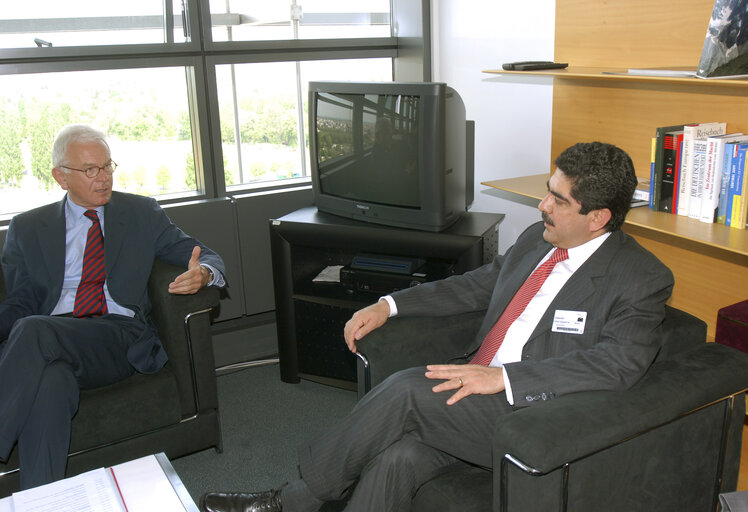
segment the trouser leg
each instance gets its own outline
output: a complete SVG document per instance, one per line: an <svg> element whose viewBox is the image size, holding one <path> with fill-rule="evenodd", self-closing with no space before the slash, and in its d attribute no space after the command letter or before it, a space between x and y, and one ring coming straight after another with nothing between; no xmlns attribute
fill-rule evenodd
<svg viewBox="0 0 748 512"><path fill-rule="evenodd" d="M42 375L38 391L27 420L27 428L23 429L18 440L19 454L20 479L21 489L27 489L63 478L65 474L66 460L69 448L71 420L77 409L79 394L79 389L72 370L68 364L60 361L55 361L47 366Z"/></svg>
<svg viewBox="0 0 748 512"><path fill-rule="evenodd" d="M32 439L32 433L43 433L45 428L38 422L49 423L43 416L32 412L49 366L57 361L66 363L71 370L78 388L99 387L121 380L132 374L134 370L127 360L127 349L136 336L133 319L113 318L82 319L44 316L31 316L17 321L12 329L0 358L0 421L0 457L6 458L14 443L23 439L25 443L39 443ZM45 384L45 399L52 403L74 403L73 410L77 409L78 389L71 395L64 387L56 387ZM25 470L22 462L20 469L22 475ZM65 457L61 462L64 468ZM19 445L19 451L25 449Z"/></svg>
<svg viewBox="0 0 748 512"><path fill-rule="evenodd" d="M403 438L390 446L377 456L365 467L345 510L353 512L406 512L410 509L412 500L420 486L443 472L454 464L459 464L458 460L452 456L424 444L407 433Z"/></svg>
<svg viewBox="0 0 748 512"><path fill-rule="evenodd" d="M438 382L425 378L425 368L413 368L393 375L366 395L346 418L320 438L300 450L300 466L303 479L316 498L326 501L340 499L359 478L369 463L406 434L423 444L461 460L486 467L491 467L490 439L497 417L511 411L504 394L471 396L451 406L445 405L450 393L433 393L432 388Z"/></svg>

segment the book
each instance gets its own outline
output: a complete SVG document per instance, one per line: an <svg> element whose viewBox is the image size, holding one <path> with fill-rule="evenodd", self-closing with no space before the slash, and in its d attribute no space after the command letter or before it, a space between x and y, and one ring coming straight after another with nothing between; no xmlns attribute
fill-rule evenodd
<svg viewBox="0 0 748 512"><path fill-rule="evenodd" d="M652 137L651 142L650 167L649 192L649 208L654 210L654 198L655 192L654 188L655 178L655 158L657 141L656 137Z"/></svg>
<svg viewBox="0 0 748 512"><path fill-rule="evenodd" d="M682 164L680 172L680 187L678 201L678 215L690 216L696 218L700 214L701 174L703 166L706 145L696 144L697 141L705 141L709 135L718 135L726 133L726 124L714 122L711 123L690 124L684 126L683 151ZM699 149L698 155L694 149Z"/></svg>
<svg viewBox="0 0 748 512"><path fill-rule="evenodd" d="M14 493L10 499L10 510L17 512L97 512L184 511L196 509L187 495L185 502L180 495L179 487L181 482L163 453L143 457L106 468L100 468L34 488Z"/></svg>
<svg viewBox="0 0 748 512"><path fill-rule="evenodd" d="M688 167L691 165L691 152L695 131L697 124L690 124L683 126L684 133L681 160L681 167L679 175L679 184L676 214L688 216L688 200L690 196L690 179L687 172Z"/></svg>
<svg viewBox="0 0 748 512"><path fill-rule="evenodd" d="M725 146L723 152L723 159L720 164L722 173L717 211L716 222L722 224L727 224L727 209L728 203L731 168L732 156L736 142L748 141L748 135L740 135L725 142Z"/></svg>
<svg viewBox="0 0 748 512"><path fill-rule="evenodd" d="M724 159L724 150L726 142L742 135L742 133L732 133L723 135L713 136L707 138L706 161L701 206L701 212L699 218L702 222L712 223L716 221L722 178L722 166Z"/></svg>
<svg viewBox="0 0 748 512"><path fill-rule="evenodd" d="M746 175L746 154L748 151L748 143L737 143L736 147L736 151L733 155L732 166L732 171L735 175L735 181L731 180L732 208L731 220L730 227L737 229L745 229L746 225L746 218L748 214L748 180Z"/></svg>
<svg viewBox="0 0 748 512"><path fill-rule="evenodd" d="M638 201L649 201L650 197L650 180L637 177L638 183L636 188L634 191L632 199Z"/></svg>
<svg viewBox="0 0 748 512"><path fill-rule="evenodd" d="M99 468L73 477L53 482L45 485L14 493L12 498L14 512L58 512L62 510L74 510L78 512L127 512L121 493L113 472L110 468Z"/></svg>
<svg viewBox="0 0 748 512"><path fill-rule="evenodd" d="M685 67L674 66L666 68L629 68L625 74L641 76L651 76L676 78L681 77L687 78L696 76L696 70L693 66Z"/></svg>
<svg viewBox="0 0 748 512"><path fill-rule="evenodd" d="M748 26L748 7L745 0L715 0L711 16L709 21L697 71L697 77L706 78L737 76L748 74L748 38L745 31Z"/></svg>
<svg viewBox="0 0 748 512"><path fill-rule="evenodd" d="M683 148L683 133L682 132L678 135L677 144L677 148L676 161L674 173L673 196L672 213L676 215L678 204L679 195L678 192L680 188L680 172L682 160Z"/></svg>
<svg viewBox="0 0 748 512"><path fill-rule="evenodd" d="M665 212L672 213L673 209L673 200L676 178L676 164L678 160L679 140L682 140L683 130L665 132L664 136L662 162L662 171L659 210Z"/></svg>
<svg viewBox="0 0 748 512"><path fill-rule="evenodd" d="M737 219L734 215L738 209L735 204L736 198L740 203L740 191L742 191L742 187L744 175L738 171L739 156L742 143L736 142L725 147L727 152L729 148L730 176L727 195L728 195L726 211L726 219L725 224L731 227L737 227Z"/></svg>
<svg viewBox="0 0 748 512"><path fill-rule="evenodd" d="M672 171L669 176L665 176L666 172L665 159L665 149L666 139L669 144L672 139L666 136L670 133L683 130L684 125L673 125L675 126L659 127L655 129L655 146L654 169L653 175L650 179L652 184L651 190L653 195L651 208L657 211L670 211L672 204ZM663 201L663 189L671 195ZM665 205L667 205L668 210L664 210Z"/></svg>

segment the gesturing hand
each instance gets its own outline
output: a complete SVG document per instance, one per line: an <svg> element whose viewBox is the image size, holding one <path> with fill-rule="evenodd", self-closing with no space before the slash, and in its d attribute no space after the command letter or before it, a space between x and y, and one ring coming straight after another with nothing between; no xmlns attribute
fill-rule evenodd
<svg viewBox="0 0 748 512"><path fill-rule="evenodd" d="M200 246L194 246L191 257L188 263L188 270L176 277L174 281L169 284L169 292L175 294L194 294L207 284L209 278L207 270L200 266L199 259L201 251Z"/></svg>
<svg viewBox="0 0 748 512"><path fill-rule="evenodd" d="M450 396L446 403L452 405L471 394L494 394L505 390L502 368L467 364L465 365L428 365L425 376L431 379L446 380L432 388L434 392L458 390Z"/></svg>

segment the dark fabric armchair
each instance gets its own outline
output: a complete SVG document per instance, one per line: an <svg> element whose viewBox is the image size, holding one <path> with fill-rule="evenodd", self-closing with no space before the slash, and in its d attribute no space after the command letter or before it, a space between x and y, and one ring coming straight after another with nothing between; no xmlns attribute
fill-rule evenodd
<svg viewBox="0 0 748 512"><path fill-rule="evenodd" d="M67 470L69 476L100 467L108 466L153 453L164 452L170 459L211 447L222 449L214 359L210 327L210 310L219 304L219 289L205 288L193 295L173 295L168 293L168 284L185 269L156 261L149 282L149 295L153 305L152 316L169 358L164 368L153 375L137 374L113 385L81 392L79 411L73 419ZM13 449L7 464L0 464L0 498L19 489L17 449ZM6 295L0 271L0 301Z"/></svg>
<svg viewBox="0 0 748 512"><path fill-rule="evenodd" d="M423 485L414 498L414 511L599 511L657 510L679 512L717 510L718 493L736 490L740 458L741 434L745 417L744 391L748 388L748 356L732 348L706 342L706 324L692 316L669 306L662 332L665 344L645 377L629 390L614 392L587 392L569 395L518 410L497 421L492 442L493 470L469 467L443 474ZM360 395L398 369L448 360L461 354L466 339L472 339L484 313L472 313L445 318L395 318L357 343L361 354L358 370Z"/></svg>

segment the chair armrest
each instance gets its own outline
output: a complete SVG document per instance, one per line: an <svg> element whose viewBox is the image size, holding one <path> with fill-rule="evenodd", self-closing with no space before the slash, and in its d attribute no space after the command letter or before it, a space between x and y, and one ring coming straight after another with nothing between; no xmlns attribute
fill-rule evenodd
<svg viewBox="0 0 748 512"><path fill-rule="evenodd" d="M359 361L358 377L360 395L363 387L365 392L396 371L412 367L433 363L445 363L452 359L462 357L472 342L485 315L484 310L456 315L437 317L396 317L391 319L383 326L368 335L357 343L358 352L368 361L368 379L369 387L365 385L367 368Z"/></svg>
<svg viewBox="0 0 748 512"><path fill-rule="evenodd" d="M497 422L493 443L493 454L497 475L501 459L507 454L529 468L531 473L545 474L569 463L643 433L726 397L743 392L748 388L748 354L709 342L672 359L655 363L637 384L625 391L597 391L572 394L515 411Z"/></svg>
<svg viewBox="0 0 748 512"><path fill-rule="evenodd" d="M219 304L220 290L213 287L206 287L191 295L177 295L168 293L168 284L185 269L156 260L149 281L149 295L152 305L151 315L169 359L167 365L176 378L179 391L181 409L184 417L190 416L202 410L210 408L217 408L217 395L214 358L210 325L210 311Z"/></svg>

